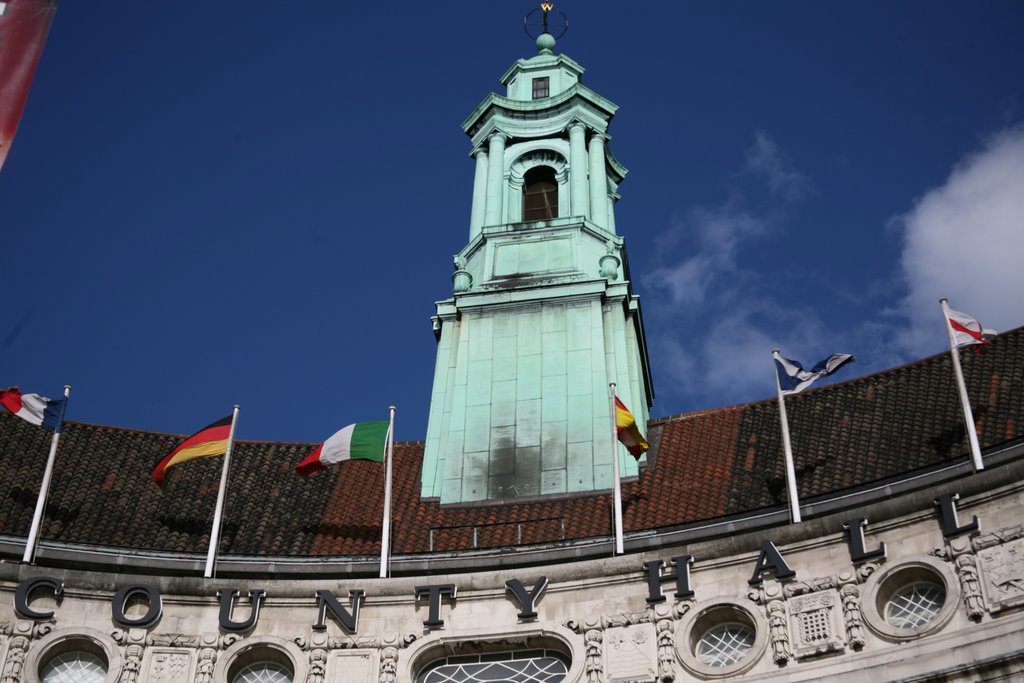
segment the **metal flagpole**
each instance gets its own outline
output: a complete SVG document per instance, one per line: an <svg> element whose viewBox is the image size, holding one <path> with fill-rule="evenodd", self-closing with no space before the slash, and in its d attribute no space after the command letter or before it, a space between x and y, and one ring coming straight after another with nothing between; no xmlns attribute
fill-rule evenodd
<svg viewBox="0 0 1024 683"><path fill-rule="evenodd" d="M615 554L624 554L622 510L620 483L619 453L615 398L616 394L616 383L609 383L610 392L611 426L611 441L614 481L614 510Z"/></svg>
<svg viewBox="0 0 1024 683"><path fill-rule="evenodd" d="M221 528L223 506L225 497L228 472L233 445L236 424L240 406L234 405L231 426L229 432L227 448L225 453L216 505L215 514L212 526L210 544L204 574L204 578L211 578L213 575Z"/></svg>
<svg viewBox="0 0 1024 683"><path fill-rule="evenodd" d="M391 510L392 502L392 477L394 426L395 406L389 406L390 419L385 448L386 473L383 520L382 525L381 554L379 578L387 578L389 573L390 553Z"/></svg>
<svg viewBox="0 0 1024 683"><path fill-rule="evenodd" d="M48 494L60 433L63 426L63 421L71 389L70 385L64 385L64 401L61 407L61 411L57 427L52 435L51 444L37 501L23 557L23 563L31 563L34 559L40 528Z"/></svg>
<svg viewBox="0 0 1024 683"><path fill-rule="evenodd" d="M956 344L954 333L951 325L948 310L948 302L945 297L940 300L950 345L950 351L956 378L965 425L967 430L973 465L976 472L984 469L984 464L981 455L974 419L965 384L959 354L959 348Z"/></svg>
<svg viewBox="0 0 1024 683"><path fill-rule="evenodd" d="M778 365L775 364L775 375L782 433L785 454L788 495L790 506L792 524L801 522L801 514L796 481L795 468L788 425L788 420L784 397L781 390L778 373ZM774 361L779 354L779 349L773 349L772 355Z"/></svg>

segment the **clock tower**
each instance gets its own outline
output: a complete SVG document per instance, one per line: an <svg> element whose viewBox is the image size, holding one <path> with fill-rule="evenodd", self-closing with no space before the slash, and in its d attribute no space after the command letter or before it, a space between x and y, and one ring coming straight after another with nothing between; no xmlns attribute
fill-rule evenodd
<svg viewBox="0 0 1024 683"><path fill-rule="evenodd" d="M461 125L471 140L475 168L468 242L454 258L453 296L437 303L433 323L438 345L422 474L422 495L449 504L609 489L613 486L612 435L609 384L615 382L619 398L630 408L644 433L653 394L639 300L632 290L624 241L616 229L615 210L618 188L627 171L610 152L608 128L618 106L582 84L583 67L569 57L555 53L556 39L547 29L551 3L543 3L544 25L536 40L537 55L516 61L501 78L506 94L489 94ZM621 476L636 476L639 463L618 445Z"/></svg>

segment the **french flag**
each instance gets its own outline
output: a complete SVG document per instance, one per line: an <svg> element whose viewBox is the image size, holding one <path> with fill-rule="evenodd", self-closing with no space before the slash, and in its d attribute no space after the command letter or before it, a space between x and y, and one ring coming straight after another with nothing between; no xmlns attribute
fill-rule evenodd
<svg viewBox="0 0 1024 683"><path fill-rule="evenodd" d="M33 424L41 426L51 431L59 431L66 399L53 400L36 394L22 394L16 386L5 389L0 389L0 403L12 413Z"/></svg>

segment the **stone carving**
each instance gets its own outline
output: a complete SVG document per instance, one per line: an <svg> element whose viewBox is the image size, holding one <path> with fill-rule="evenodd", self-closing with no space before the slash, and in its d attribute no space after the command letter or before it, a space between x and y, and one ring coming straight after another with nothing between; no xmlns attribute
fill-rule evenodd
<svg viewBox="0 0 1024 683"><path fill-rule="evenodd" d="M981 574L985 577L984 588L988 601L989 609L993 612L1001 611L1024 603L1024 539L1016 539L1002 544L983 549L978 555L981 566Z"/></svg>
<svg viewBox="0 0 1024 683"><path fill-rule="evenodd" d="M217 653L215 649L211 648L203 648L199 654L199 660L196 671L195 683L213 683L214 666L217 658Z"/></svg>
<svg viewBox="0 0 1024 683"><path fill-rule="evenodd" d="M981 590L981 585L976 561L974 556L970 554L959 555L956 561L956 566L960 581L964 605L969 618L976 621L980 621L985 612L984 599Z"/></svg>
<svg viewBox="0 0 1024 683"><path fill-rule="evenodd" d="M992 532L985 534L980 534L971 538L971 543L972 547L975 552L991 547L1007 543L1024 537L1024 524L998 529Z"/></svg>
<svg viewBox="0 0 1024 683"><path fill-rule="evenodd" d="M780 665L784 665L792 655L789 648L790 642L785 614L785 604L780 600L773 600L767 605L770 641L772 648L774 661Z"/></svg>
<svg viewBox="0 0 1024 683"><path fill-rule="evenodd" d="M585 634L585 670L587 683L601 683L603 676L602 645L602 632L596 629L588 629ZM0 683L7 683L6 679Z"/></svg>
<svg viewBox="0 0 1024 683"><path fill-rule="evenodd" d="M191 659L189 655L184 653L162 652L154 652L152 656L148 679L149 683L185 683Z"/></svg>
<svg viewBox="0 0 1024 683"><path fill-rule="evenodd" d="M675 681L675 676L674 629L674 622L670 619L661 619L656 622L657 644L658 677L660 681Z"/></svg>
<svg viewBox="0 0 1024 683"><path fill-rule="evenodd" d="M199 640L198 636L175 633L168 633L164 634L151 634L147 640L148 645L155 646L171 647L190 648L194 648L199 644Z"/></svg>
<svg viewBox="0 0 1024 683"><path fill-rule="evenodd" d="M835 588L839 585L841 577L834 575L815 578L804 581L793 581L789 582L784 586L783 591L787 598L799 595L824 591ZM844 578L850 579L853 575L848 575Z"/></svg>
<svg viewBox="0 0 1024 683"><path fill-rule="evenodd" d="M853 649L858 650L865 645L863 619L860 606L860 592L857 585L850 583L841 587L840 592L842 602L844 619L847 635L847 644Z"/></svg>
<svg viewBox="0 0 1024 683"><path fill-rule="evenodd" d="M5 621L0 621L0 635L10 635L11 631L11 622L7 620L3 620Z"/></svg>
<svg viewBox="0 0 1024 683"><path fill-rule="evenodd" d="M307 683L324 683L326 672L327 652L322 649L318 648L311 651L309 655L309 667L305 681Z"/></svg>
<svg viewBox="0 0 1024 683"><path fill-rule="evenodd" d="M843 643L837 632L838 628L835 613L835 606L839 598L833 590L829 589L795 597L789 603L790 612L796 633L794 648L794 654L798 659L842 650Z"/></svg>
<svg viewBox="0 0 1024 683"><path fill-rule="evenodd" d="M649 623L652 619L649 611L629 613L622 612L612 615L606 615L601 617L601 624L603 628L623 627L643 623Z"/></svg>
<svg viewBox="0 0 1024 683"><path fill-rule="evenodd" d="M878 564L871 562L866 562L857 567L856 574L857 580L862 583L878 570L879 566Z"/></svg>
<svg viewBox="0 0 1024 683"><path fill-rule="evenodd" d="M139 645L128 645L125 651L125 658L121 673L118 679L118 683L137 683L139 676L143 653L143 648Z"/></svg>
<svg viewBox="0 0 1024 683"><path fill-rule="evenodd" d="M399 653L398 649L392 646L384 647L381 658L379 683L397 683L397 665Z"/></svg>
<svg viewBox="0 0 1024 683"><path fill-rule="evenodd" d="M0 683L21 683L23 679L22 675L26 653L29 646L29 639L21 634L11 639L2 674L0 677Z"/></svg>
<svg viewBox="0 0 1024 683"><path fill-rule="evenodd" d="M654 644L650 635L651 631L650 626L628 626L626 627L616 627L606 632L604 636L605 647L608 651L609 656L605 665L608 679L614 681L652 681L655 676L655 671L652 663L654 659Z"/></svg>

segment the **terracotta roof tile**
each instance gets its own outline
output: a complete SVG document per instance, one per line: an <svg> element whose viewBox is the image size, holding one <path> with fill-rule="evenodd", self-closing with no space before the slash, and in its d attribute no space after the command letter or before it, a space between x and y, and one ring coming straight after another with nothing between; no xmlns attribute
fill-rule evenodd
<svg viewBox="0 0 1024 683"><path fill-rule="evenodd" d="M949 356L945 353L889 371L789 397L787 402L801 498L805 500L963 457L967 447ZM42 531L43 539L80 544L194 553L205 553L220 475L220 458L201 460L173 469L162 492L151 482L151 466L183 441L184 437L70 422L65 425ZM623 485L624 523L627 530L663 528L785 505L785 473L775 399L653 420L649 426L650 440L657 446L640 478ZM316 445L241 441L235 445L220 552L239 555L312 556L378 554L385 469L375 462L353 461L301 479L291 471ZM423 442L408 442L395 446L393 533L395 553L423 553L431 550L449 551L473 548L475 525L477 548L494 548L545 542L610 535L610 496L608 492L446 507L418 495ZM1024 439L1024 328L998 336L985 354L963 353L962 359L983 448ZM49 433L4 412L0 424L0 535L26 536L49 444Z"/></svg>

